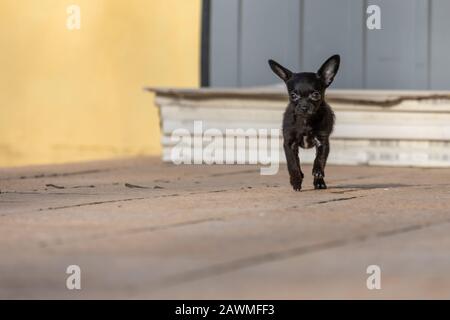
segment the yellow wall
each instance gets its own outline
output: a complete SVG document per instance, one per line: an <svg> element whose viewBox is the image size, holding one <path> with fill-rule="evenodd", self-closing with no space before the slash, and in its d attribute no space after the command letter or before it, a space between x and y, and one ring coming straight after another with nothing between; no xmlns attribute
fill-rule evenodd
<svg viewBox="0 0 450 320"><path fill-rule="evenodd" d="M157 110L152 104L153 98L150 94L142 91L142 86L199 86L200 28L201 4L199 0L0 0L0 166L63 162L123 156L160 153L159 120ZM81 7L81 30L69 31L66 27L66 7L75 3Z"/></svg>

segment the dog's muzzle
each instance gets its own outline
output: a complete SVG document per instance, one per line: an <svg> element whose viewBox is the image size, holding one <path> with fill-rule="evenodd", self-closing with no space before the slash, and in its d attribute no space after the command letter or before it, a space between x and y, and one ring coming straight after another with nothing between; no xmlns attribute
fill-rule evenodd
<svg viewBox="0 0 450 320"><path fill-rule="evenodd" d="M309 109L309 106L307 105L297 105L295 109L296 113L307 113Z"/></svg>

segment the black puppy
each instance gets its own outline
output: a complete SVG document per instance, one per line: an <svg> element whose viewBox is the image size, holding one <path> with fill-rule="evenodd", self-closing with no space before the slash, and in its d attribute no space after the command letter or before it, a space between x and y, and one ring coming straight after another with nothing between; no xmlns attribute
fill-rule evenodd
<svg viewBox="0 0 450 320"><path fill-rule="evenodd" d="M334 114L331 108L325 101L325 90L332 82L339 68L340 60L340 55L334 55L327 60L321 67L317 73L293 73L273 60L269 60L269 64L274 73L278 75L286 84L289 96L289 104L284 114L283 123L283 129L284 147L290 178L290 183L295 191L300 191L304 175L301 170L298 152L299 146L303 148L311 148L315 146L316 150L316 156L313 167L314 185L315 189L327 189L324 179L325 174L324 172L326 163L330 148L329 143L329 138L334 126Z"/></svg>

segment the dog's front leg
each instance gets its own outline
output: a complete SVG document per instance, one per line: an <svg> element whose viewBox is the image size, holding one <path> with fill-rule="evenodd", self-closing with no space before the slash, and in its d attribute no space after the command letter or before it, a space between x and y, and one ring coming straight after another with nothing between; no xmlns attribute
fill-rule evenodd
<svg viewBox="0 0 450 320"><path fill-rule="evenodd" d="M292 186L295 191L300 191L301 189L302 181L304 176L301 170L300 164L300 160L298 154L298 143L288 142L283 143L286 158L287 162L287 165L290 177L290 182Z"/></svg>
<svg viewBox="0 0 450 320"><path fill-rule="evenodd" d="M314 185L315 189L325 189L327 188L326 184L324 180L325 174L325 168L330 149L328 136L319 136L314 139L316 146L316 156L313 167Z"/></svg>

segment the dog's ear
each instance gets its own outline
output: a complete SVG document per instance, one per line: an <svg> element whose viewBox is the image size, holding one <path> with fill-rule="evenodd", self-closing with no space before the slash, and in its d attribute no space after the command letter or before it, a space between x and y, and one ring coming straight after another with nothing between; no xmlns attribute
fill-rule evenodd
<svg viewBox="0 0 450 320"><path fill-rule="evenodd" d="M284 81L286 82L291 77L293 73L289 70L273 60L270 59L268 62L273 72L277 75Z"/></svg>
<svg viewBox="0 0 450 320"><path fill-rule="evenodd" d="M340 63L340 56L338 55L334 55L328 59L321 67L317 73L324 83L327 88L331 83L332 83L334 78L338 71Z"/></svg>

